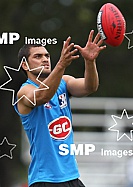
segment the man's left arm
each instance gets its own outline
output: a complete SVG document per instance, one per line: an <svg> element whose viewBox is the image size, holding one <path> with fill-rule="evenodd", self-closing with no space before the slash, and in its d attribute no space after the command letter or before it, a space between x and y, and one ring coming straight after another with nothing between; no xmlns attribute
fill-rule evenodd
<svg viewBox="0 0 133 187"><path fill-rule="evenodd" d="M104 41L100 39L100 34L98 33L94 39L93 41L93 37L94 31L92 30L89 35L89 37L86 46L83 48L78 45L73 46L78 49L84 59L85 63L85 69L84 78L75 78L71 76L67 75L64 75L63 78L66 81L67 85L68 92L73 96L78 97L86 96L96 91L98 87L99 83L98 72L97 73L96 63L96 59L101 51L105 49L107 47L105 46L101 46L103 42Z"/></svg>

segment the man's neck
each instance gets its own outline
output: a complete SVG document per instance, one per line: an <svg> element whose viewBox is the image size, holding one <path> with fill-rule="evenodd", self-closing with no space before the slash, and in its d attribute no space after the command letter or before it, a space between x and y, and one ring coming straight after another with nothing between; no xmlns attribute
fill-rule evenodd
<svg viewBox="0 0 133 187"><path fill-rule="evenodd" d="M37 77L33 75L28 76L28 78L37 84L40 85L40 82L39 81L43 82L45 80L45 78L41 78L40 76L37 80ZM38 80L40 80L38 81Z"/></svg>

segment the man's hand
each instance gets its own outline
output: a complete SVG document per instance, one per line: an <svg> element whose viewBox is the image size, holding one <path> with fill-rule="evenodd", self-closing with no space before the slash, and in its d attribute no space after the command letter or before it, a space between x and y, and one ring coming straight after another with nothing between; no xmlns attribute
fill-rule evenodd
<svg viewBox="0 0 133 187"><path fill-rule="evenodd" d="M80 57L78 56L80 55L75 55L75 53L76 53L78 49L71 49L74 47L74 43L70 43L71 39L70 35L65 42L64 40L63 48L62 49L61 56L59 62L60 65L65 68L71 64L72 60L74 60Z"/></svg>
<svg viewBox="0 0 133 187"><path fill-rule="evenodd" d="M94 39L93 41L94 30L91 30L86 46L83 48L78 45L74 45L75 48L79 50L81 54L86 61L94 61L97 57L99 55L100 51L104 50L106 48L105 44L104 46L101 46L103 42L104 41L100 39L100 34L98 33Z"/></svg>

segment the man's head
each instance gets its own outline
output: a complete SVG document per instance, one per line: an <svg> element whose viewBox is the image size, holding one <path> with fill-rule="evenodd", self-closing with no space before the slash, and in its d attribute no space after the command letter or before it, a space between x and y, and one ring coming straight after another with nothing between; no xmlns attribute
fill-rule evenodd
<svg viewBox="0 0 133 187"><path fill-rule="evenodd" d="M23 60L22 67L25 73L28 77L31 74L35 76L36 76L40 73L40 69L35 70L33 71L29 71L30 68L30 70L43 66L44 68L44 69L41 75L39 76L45 78L50 74L51 70L50 54L48 52L45 47L44 47L40 44L26 44L19 50L18 57L19 63L21 63L25 56L26 62L24 61ZM27 62L28 64L29 68L27 66Z"/></svg>

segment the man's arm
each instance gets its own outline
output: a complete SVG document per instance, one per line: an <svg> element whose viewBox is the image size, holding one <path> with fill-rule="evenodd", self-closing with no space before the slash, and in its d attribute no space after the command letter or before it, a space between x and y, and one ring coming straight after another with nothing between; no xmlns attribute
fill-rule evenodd
<svg viewBox="0 0 133 187"><path fill-rule="evenodd" d="M50 75L42 82L50 88L46 90L40 90L39 92L39 89L45 88L43 84L40 84L38 90L35 95L36 102L36 106L38 106L44 104L50 100L52 98L56 91L60 83L62 77L67 66L68 66L71 64L72 60L79 58L79 55L75 55L75 54L77 51L77 49L71 49L74 47L74 43L72 43L70 44L71 37L68 37L66 41L65 41L62 49L61 56L57 64L54 69L50 74ZM17 95L19 100L24 94L30 101L34 102L34 91L38 89L32 85L26 85L20 89ZM18 102L18 106L19 110L20 111L25 114L31 111L34 106L34 105L30 102L24 97Z"/></svg>
<svg viewBox="0 0 133 187"><path fill-rule="evenodd" d="M105 49L107 47L105 46L101 46L101 45L103 42L103 40L100 40L100 34L98 33L94 39L93 41L93 37L94 31L92 30L89 35L88 41L85 47L83 48L78 45L74 45L74 47L78 49L84 59L85 63L85 69L84 78L79 78L77 79L71 76L65 75L63 77L64 80L66 81L67 85L68 92L73 96L78 97L86 96L96 91L98 87L99 83L98 75L96 65L96 59L101 51Z"/></svg>

